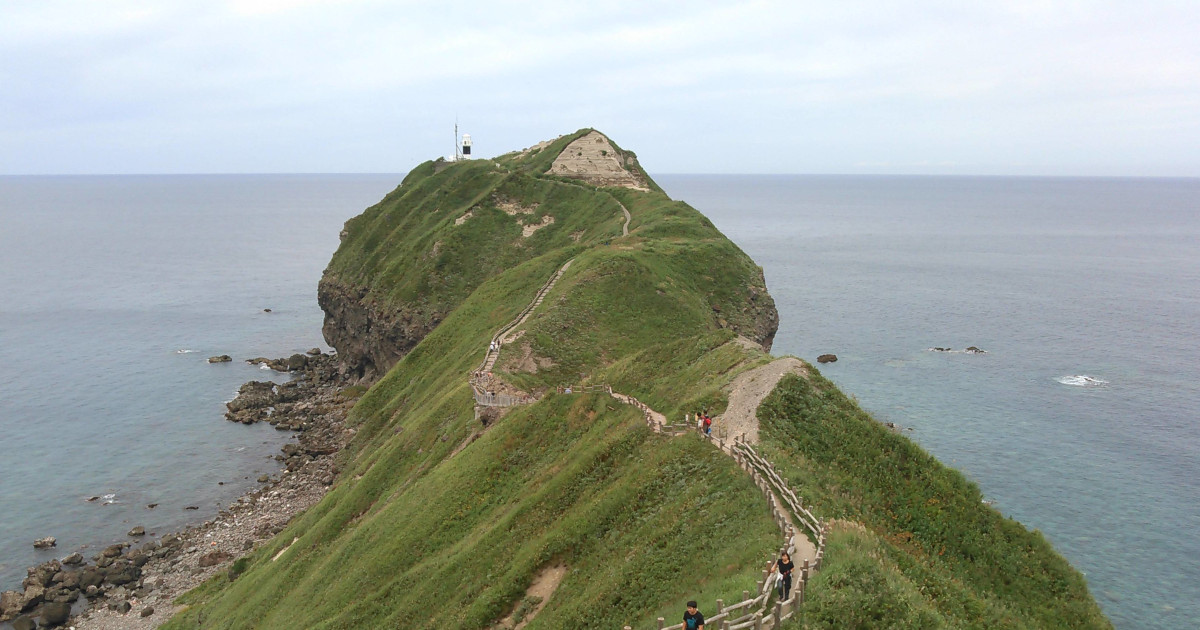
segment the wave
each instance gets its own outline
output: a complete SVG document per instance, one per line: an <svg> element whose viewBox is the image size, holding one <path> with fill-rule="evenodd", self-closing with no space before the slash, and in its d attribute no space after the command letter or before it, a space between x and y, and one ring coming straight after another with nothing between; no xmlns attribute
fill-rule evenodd
<svg viewBox="0 0 1200 630"><path fill-rule="evenodd" d="M197 352L195 350L187 349L179 349L174 352L177 354L189 354Z"/></svg>
<svg viewBox="0 0 1200 630"><path fill-rule="evenodd" d="M1108 384L1108 381L1087 375L1070 375L1057 378L1056 381L1065 385L1081 387L1101 387Z"/></svg>

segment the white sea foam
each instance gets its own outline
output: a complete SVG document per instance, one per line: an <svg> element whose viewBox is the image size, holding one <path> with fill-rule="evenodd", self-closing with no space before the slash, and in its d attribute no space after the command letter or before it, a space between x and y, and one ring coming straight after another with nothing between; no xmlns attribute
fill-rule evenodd
<svg viewBox="0 0 1200 630"><path fill-rule="evenodd" d="M259 369L264 370L270 370L271 368L268 364L264 363L260 364Z"/></svg>
<svg viewBox="0 0 1200 630"><path fill-rule="evenodd" d="M197 352L195 350L187 349L179 349L174 352L177 354L188 354Z"/></svg>
<svg viewBox="0 0 1200 630"><path fill-rule="evenodd" d="M1087 375L1071 375L1059 377L1055 380L1061 384L1080 387L1101 387L1108 384L1108 381Z"/></svg>

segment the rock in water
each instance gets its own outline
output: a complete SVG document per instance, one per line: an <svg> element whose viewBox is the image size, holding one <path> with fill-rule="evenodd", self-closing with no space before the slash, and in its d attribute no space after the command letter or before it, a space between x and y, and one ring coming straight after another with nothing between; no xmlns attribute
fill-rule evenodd
<svg viewBox="0 0 1200 630"><path fill-rule="evenodd" d="M817 359L818 363L827 363L836 362L838 359L835 354L822 354Z"/></svg>
<svg viewBox="0 0 1200 630"><path fill-rule="evenodd" d="M83 558L82 554L78 552L75 552L62 559L62 563L68 565L77 565L83 563Z"/></svg>
<svg viewBox="0 0 1200 630"><path fill-rule="evenodd" d="M44 549L51 548L56 546L56 538L52 537L46 537L36 540L33 544L33 546L38 549Z"/></svg>
<svg viewBox="0 0 1200 630"><path fill-rule="evenodd" d="M144 536L146 532L143 526L138 526L133 528L128 532L128 536L135 537L140 536Z"/></svg>
<svg viewBox="0 0 1200 630"><path fill-rule="evenodd" d="M223 363L232 361L232 357L229 355L221 355L208 358L208 363Z"/></svg>

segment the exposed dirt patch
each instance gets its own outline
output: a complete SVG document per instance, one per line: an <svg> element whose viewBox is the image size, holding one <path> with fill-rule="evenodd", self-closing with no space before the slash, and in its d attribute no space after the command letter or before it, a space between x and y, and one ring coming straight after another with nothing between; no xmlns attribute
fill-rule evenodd
<svg viewBox="0 0 1200 630"><path fill-rule="evenodd" d="M549 173L579 179L595 185L624 187L642 191L649 191L648 185L638 175L625 168L636 163L636 158L620 154L612 145L607 137L595 130L568 144L552 165Z"/></svg>
<svg viewBox="0 0 1200 630"><path fill-rule="evenodd" d="M542 217L541 221L531 224L524 225L522 229L522 237L527 238L531 236L539 230L554 223L554 217L550 215L547 215Z"/></svg>
<svg viewBox="0 0 1200 630"><path fill-rule="evenodd" d="M536 203L528 205L524 205L512 199L499 195L494 195L492 199L497 208L509 216L524 215L532 214L540 205Z"/></svg>
<svg viewBox="0 0 1200 630"><path fill-rule="evenodd" d="M507 370L513 372L524 372L534 374L540 370L554 367L555 363L551 359L544 357L534 357L530 343L526 342L521 344L519 357L512 359Z"/></svg>
<svg viewBox="0 0 1200 630"><path fill-rule="evenodd" d="M465 214L455 220L455 225L458 226L464 224L468 220L474 216L474 209L470 209Z"/></svg>
<svg viewBox="0 0 1200 630"><path fill-rule="evenodd" d="M573 232L570 236L574 242L579 243L582 238L585 232L582 230L578 230L580 231Z"/></svg>
<svg viewBox="0 0 1200 630"><path fill-rule="evenodd" d="M510 614L493 627L493 630L521 630L541 611L559 586L569 570L567 566L554 566L543 568L537 575L523 597L516 605Z"/></svg>
<svg viewBox="0 0 1200 630"><path fill-rule="evenodd" d="M730 386L729 403L725 413L719 417L731 436L744 435L747 442L754 444L759 443L757 409L762 401L775 387L784 375L791 373L806 375L807 371L802 361L793 357L785 357L739 375ZM755 345L761 351L761 346Z"/></svg>

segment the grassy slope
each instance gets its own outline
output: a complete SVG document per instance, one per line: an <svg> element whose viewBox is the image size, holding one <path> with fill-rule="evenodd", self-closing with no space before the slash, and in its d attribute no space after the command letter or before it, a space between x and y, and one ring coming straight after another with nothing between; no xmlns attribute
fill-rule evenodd
<svg viewBox="0 0 1200 630"><path fill-rule="evenodd" d="M822 628L846 627L1111 628L1088 592L1085 581L1041 536L982 504L981 492L960 473L943 465L911 441L876 422L814 369L811 378L786 377L759 409L765 451L822 516L861 523L868 531L840 527L830 539L829 564L812 583L805 627Z"/></svg>
<svg viewBox="0 0 1200 630"><path fill-rule="evenodd" d="M351 416L357 433L344 458L342 479L324 500L249 558L247 571L234 581L219 577L185 597L191 607L168 627L484 628L511 610L541 567L564 562L571 569L558 591L529 628L559 628L582 622L609 628L679 613L685 600L696 597L708 606L754 586L755 567L778 542L764 499L732 462L694 437L670 440L649 432L637 411L600 396L550 396L538 404L514 410L454 457L450 454L477 430L465 376L477 364L492 332L519 312L549 275L569 257L577 260L527 327L539 353L556 361L558 369L513 375L512 380L543 388L583 372L628 383L638 395L673 392L692 400L708 395L732 367L764 356L731 343L732 332L721 329L712 306L757 282L757 268L696 211L656 193L651 204L680 227L680 233L618 238L623 217L612 194L589 187L535 177L518 168L480 162L434 171L420 166L403 186L348 225L349 233L329 269L370 286L380 300L409 301L418 293L448 313L444 321L362 398ZM731 260L730 269L696 295L692 263L677 242L692 234L714 260ZM686 351L696 364L676 362L647 381L633 356L657 348L668 358ZM510 217L494 207L492 193L538 206L533 215ZM528 239L520 239L518 221L536 222L545 213L557 221ZM439 241L438 252L457 252L442 264L428 254ZM476 216L456 227L453 220L472 207ZM483 256L477 249L488 243L505 253ZM299 538L276 562L270 558Z"/></svg>
<svg viewBox="0 0 1200 630"><path fill-rule="evenodd" d="M414 169L402 186L347 225L348 235L329 267L332 278L365 287L378 302L444 314L443 322L363 397L351 415L356 437L342 457L343 475L328 497L248 558L247 571L235 580L216 578L183 598L190 605L167 628L264 628L487 627L515 607L539 569L562 562L572 569L530 628L649 626L657 615L677 619L686 599L697 598L705 610L753 586L758 565L778 540L761 495L729 460L691 436L670 440L650 433L634 410L601 396L553 396L514 411L451 457L478 429L464 376L479 363L491 333L518 313L549 275L570 257L576 261L528 323L521 341L506 347L496 371L529 390L581 379L609 383L675 418L699 407L720 411L727 401L720 389L739 373L770 358L732 343L733 329L752 325L745 307L761 289L760 270L701 215L658 192L642 194L538 176L580 131L531 156ZM841 559L855 560L899 590L898 601L913 601L945 619L994 619L993 608L1024 622L1095 609L1070 567L1056 565L1068 587L1061 606L1048 597L1028 605L1021 590L977 579L966 562L937 561L874 539L846 543L835 535L826 576L836 577ZM871 478L859 481L832 462L815 463L783 419L802 417L785 395L799 387L793 383L776 394L776 414L765 431L772 454L829 515L852 516L875 527L870 512L884 509ZM838 615L845 603L821 604L821 595L869 592L816 585L812 589L815 607ZM508 216L494 206L497 196L539 205L532 215ZM947 599L985 612L960 614L926 602L931 583ZM1062 562L1044 543L1030 548L1031 567ZM986 511L975 501L961 506L967 518L944 527L947 537ZM854 456L869 462L896 446L869 442ZM525 346L544 367L522 372L513 359ZM556 223L523 240L519 225L537 222L548 213ZM621 239L618 199L633 212L632 235ZM471 209L474 217L458 227L453 221Z"/></svg>

